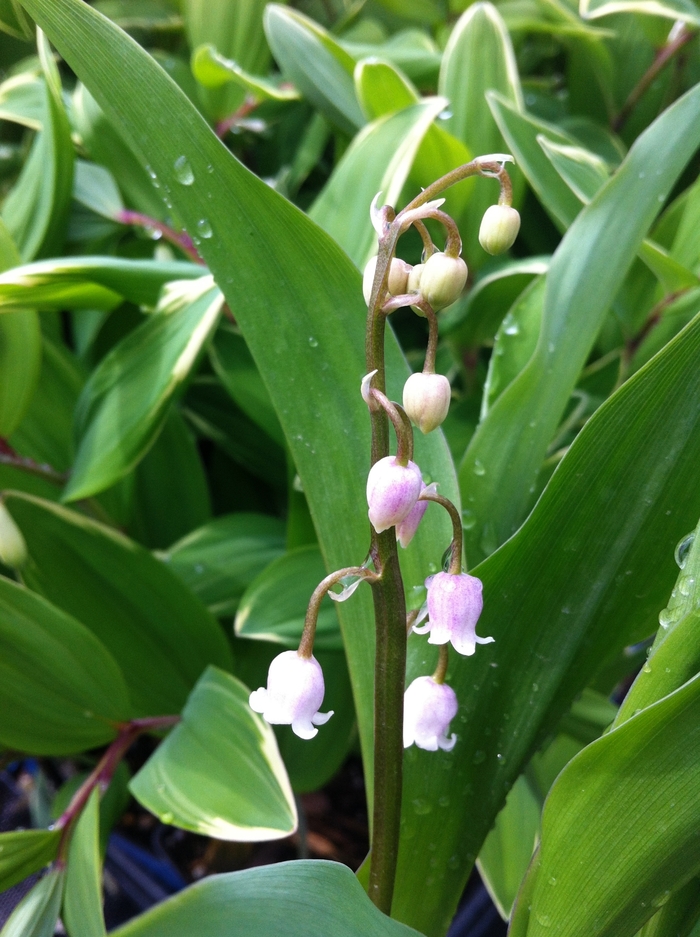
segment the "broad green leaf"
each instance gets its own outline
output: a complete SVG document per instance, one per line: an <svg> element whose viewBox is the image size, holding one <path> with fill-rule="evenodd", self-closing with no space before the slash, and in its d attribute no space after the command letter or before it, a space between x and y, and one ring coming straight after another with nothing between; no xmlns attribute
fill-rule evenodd
<svg viewBox="0 0 700 937"><path fill-rule="evenodd" d="M515 783L507 797L505 805L498 815L494 826L484 842L477 861L479 872L504 921L509 918L522 880L528 868L539 836L540 806L525 777L521 776Z"/></svg>
<svg viewBox="0 0 700 937"><path fill-rule="evenodd" d="M15 908L0 933L1 937L53 937L59 914L64 883L65 870L56 868L49 871L27 894Z"/></svg>
<svg viewBox="0 0 700 937"><path fill-rule="evenodd" d="M535 875L527 937L546 935L621 937L633 936L675 890L700 870L700 845L695 831L700 820L700 802L697 791L700 756L700 676L587 747L563 771L550 792L542 817L542 837L537 860L529 874ZM585 904L576 898L585 893Z"/></svg>
<svg viewBox="0 0 700 937"><path fill-rule="evenodd" d="M241 410L279 444L284 446L284 435L268 391L265 385L242 335L226 324L222 323L215 336L210 348L210 358L215 371L220 381Z"/></svg>
<svg viewBox="0 0 700 937"><path fill-rule="evenodd" d="M80 80L86 81L142 161L150 165L158 180L166 181L186 227L192 231L204 216L210 221L213 237L202 240L199 249L221 286L272 397L306 495L328 570L363 561L370 532L364 510L370 427L358 387L365 370L363 324L366 313L359 273L341 249L302 213L241 166L221 144L184 95L144 51L89 6L76 0L26 0L28 11L37 15ZM371 763L373 644L371 597L360 589L340 610L367 772L367 786L371 798ZM450 524L442 511L428 511L413 542L401 560L409 589L421 583L450 540ZM416 460L425 474L440 480L443 495L458 500L449 451L440 433L416 439ZM387 342L388 394L398 400L409 370L390 331ZM175 181L175 162L185 156L193 175L191 186ZM157 97L165 125L152 121L152 101ZM328 447L329 433L333 435L332 454Z"/></svg>
<svg viewBox="0 0 700 937"><path fill-rule="evenodd" d="M0 641L2 645L0 686L3 720L0 730L0 741L10 748L36 754L64 754L91 748L111 740L115 734L114 723L128 719L131 709L124 679L115 660L102 643L78 621L38 595L0 576Z"/></svg>
<svg viewBox="0 0 700 937"><path fill-rule="evenodd" d="M322 556L317 545L300 547L277 558L259 574L246 590L240 601L235 620L235 631L238 636L264 640L296 648L301 637L307 605L312 592L326 574ZM332 600L326 597L321 604L317 625L315 646L321 649L342 650L343 645L338 625L338 619Z"/></svg>
<svg viewBox="0 0 700 937"><path fill-rule="evenodd" d="M358 61L354 71L355 88L358 100L368 121L372 121L387 114L402 110L420 102L420 94L407 77L391 64L375 57Z"/></svg>
<svg viewBox="0 0 700 937"><path fill-rule="evenodd" d="M184 0L181 7L190 48L195 49L207 43L213 43L222 56L232 59L248 72L259 74L265 73L269 64L270 55L263 29L263 14L267 0L236 0L235 4L227 0ZM231 84L204 94L204 101L208 111L218 120L234 112L244 99L245 89Z"/></svg>
<svg viewBox="0 0 700 937"><path fill-rule="evenodd" d="M59 830L23 830L14 832L5 832L0 835L0 891L5 891L32 874L41 870L55 858L61 834Z"/></svg>
<svg viewBox="0 0 700 937"><path fill-rule="evenodd" d="M558 143L550 140L545 134L539 134L536 139L559 174L569 186L578 199L584 204L588 203L598 190L608 179L610 174L609 167L598 155L581 147Z"/></svg>
<svg viewBox="0 0 700 937"><path fill-rule="evenodd" d="M65 112L59 73L43 33L38 32L38 49L45 80L46 116L44 127L37 135L19 178L3 205L2 216L25 262L39 256L51 255L61 245L64 237L73 181L73 147L69 123Z"/></svg>
<svg viewBox="0 0 700 937"><path fill-rule="evenodd" d="M416 937L416 932L384 915L376 909L351 871L340 863L317 860L278 863L255 869L209 877L114 931L114 937L171 937L175 928L179 937L217 937L234 927L238 937L285 934L294 937L332 934L337 937Z"/></svg>
<svg viewBox="0 0 700 937"><path fill-rule="evenodd" d="M579 215L555 253L547 275L542 325L538 345L528 364L498 400L475 432L459 471L465 506L475 514L476 524L468 534L467 552L471 557L487 555L491 544L497 545L507 539L521 523L536 475L613 297L670 187L700 142L700 87L694 88L661 115L638 140L615 175ZM657 176L652 170L663 160L665 173Z"/></svg>
<svg viewBox="0 0 700 937"><path fill-rule="evenodd" d="M283 521L268 515L248 513L238 513L219 517L181 539L160 556L214 614L222 617L234 614L245 591L257 576L273 561L283 555L285 548L285 530Z"/></svg>
<svg viewBox="0 0 700 937"><path fill-rule="evenodd" d="M108 219L115 219L124 207L119 190L111 173L105 167L78 158L75 163L75 171L73 187L73 198L83 206Z"/></svg>
<svg viewBox="0 0 700 937"><path fill-rule="evenodd" d="M394 914L432 935L446 929L469 870L510 786L523 770L534 749L551 733L602 663L651 633L678 571L673 562L673 547L700 515L700 497L693 467L700 454L700 379L696 365L700 344L700 318L696 320L598 409L575 439L527 521L509 541L472 572L484 582L484 608L477 631L497 640L472 658L452 660L448 679L461 704L452 728L459 736L454 751L443 756L407 750L403 818L406 840L400 855ZM435 658L425 654L426 645L411 638L409 679L430 670ZM433 843L431 854L445 875L427 885L424 870L414 859ZM449 810L442 807L441 798L449 798Z"/></svg>
<svg viewBox="0 0 700 937"><path fill-rule="evenodd" d="M210 663L230 667L230 651L218 624L176 576L146 550L112 530L63 507L15 493L6 495L6 504L25 537L32 562L25 567L23 575L28 585L83 622L105 645L121 667L128 684L135 716L160 715L179 711L202 670Z"/></svg>
<svg viewBox="0 0 700 937"><path fill-rule="evenodd" d="M297 815L293 796L271 727L247 705L250 691L235 677L209 666L195 686L182 713L182 722L175 727L130 783L130 789L137 799L164 822L220 839L238 841L260 841L284 838L297 828Z"/></svg>
<svg viewBox="0 0 700 937"><path fill-rule="evenodd" d="M46 83L35 70L22 72L9 78L0 85L0 118L25 126L33 130L38 131L42 129L46 121Z"/></svg>
<svg viewBox="0 0 700 937"><path fill-rule="evenodd" d="M102 883L99 835L100 792L96 787L92 792L83 810L72 834L69 848L62 911L62 919L70 937L107 937L102 910Z"/></svg>
<svg viewBox="0 0 700 937"><path fill-rule="evenodd" d="M473 156L506 152L503 137L491 113L486 97L486 91L499 91L518 111L523 108L522 94L515 56L508 31L497 8L488 2L477 2L468 7L455 26L446 47L440 71L439 93L448 99L451 115L446 127L455 137L464 143ZM479 225L486 208L497 201L496 185L486 180L477 180L462 219L462 235L465 245L465 255L472 267L481 266L488 257L478 242Z"/></svg>
<svg viewBox="0 0 700 937"><path fill-rule="evenodd" d="M288 77L310 103L343 131L352 136L365 121L355 94L353 78L354 60L337 42L334 38L315 22L298 12L274 3L268 3L265 8L264 21L265 30L271 50L284 75Z"/></svg>
<svg viewBox="0 0 700 937"><path fill-rule="evenodd" d="M294 88L287 86L279 86L268 80L245 71L237 62L218 53L215 46L211 44L205 44L196 48L192 57L192 70L195 77L200 84L209 89L220 88L232 82L259 100L269 99L283 101L296 100L301 96Z"/></svg>
<svg viewBox="0 0 700 937"><path fill-rule="evenodd" d="M0 436L8 438L21 422L29 406L38 381L41 365L41 334L37 313L31 309L0 316ZM0 268L7 269L20 263L19 255L5 224L0 219Z"/></svg>
<svg viewBox="0 0 700 937"><path fill-rule="evenodd" d="M563 231L569 226L581 209L581 203L569 186L561 177L538 141L538 137L544 136L552 143L562 146L576 146L576 141L568 134L564 133L561 129L523 112L504 96L495 92L487 94L487 100L494 118L505 139L508 150L514 157L516 166L523 172L541 203L559 229Z"/></svg>
<svg viewBox="0 0 700 937"><path fill-rule="evenodd" d="M78 441L76 459L63 497L65 501L77 500L104 490L126 475L148 451L164 424L170 405L187 380L217 322L223 301L222 295L209 276L195 281L178 281L168 285L155 314L116 345L100 363L85 386L78 402L75 418Z"/></svg>
<svg viewBox="0 0 700 937"><path fill-rule="evenodd" d="M0 30L14 37L22 39L29 39L33 38L33 30L32 25L18 0L0 0Z"/></svg>
<svg viewBox="0 0 700 937"><path fill-rule="evenodd" d="M155 443L137 467L133 482L134 507L129 527L129 534L150 548L165 548L179 538L208 522L211 517L211 505L207 479L194 436L177 408L172 408Z"/></svg>
<svg viewBox="0 0 700 937"><path fill-rule="evenodd" d="M549 256L534 256L523 260L508 260L492 272L478 279L473 288L454 305L442 313L439 321L440 333L450 338L460 348L471 348L492 343L496 332L506 313L533 278L547 272L550 260Z"/></svg>
<svg viewBox="0 0 700 937"><path fill-rule="evenodd" d="M700 12L696 4L689 0L580 0L580 13L583 18L594 19L616 13L640 13L655 16L661 16L675 21L679 20L694 25L700 25Z"/></svg>
<svg viewBox="0 0 700 937"><path fill-rule="evenodd" d="M700 921L700 880L694 878L679 890L672 893L669 899L655 915L649 919L639 933L639 937L687 937L692 933L696 935Z"/></svg>
<svg viewBox="0 0 700 937"><path fill-rule="evenodd" d="M169 281L201 278L204 271L201 266L187 262L138 260L102 256L92 257L84 256L77 258L62 258L42 261L17 267L0 274L0 312L35 307L43 311L60 311L68 307L72 309L114 309L122 298L139 305L155 306L162 287Z"/></svg>
<svg viewBox="0 0 700 937"><path fill-rule="evenodd" d="M396 33L384 42L379 44L361 43L342 39L340 45L357 61L369 57L375 57L388 60L398 68L421 89L432 92L436 85L442 57L442 53L430 35L419 29L406 29Z"/></svg>
<svg viewBox="0 0 700 937"><path fill-rule="evenodd" d="M434 119L445 106L444 98L434 98L381 118L366 127L356 136L310 210L309 215L338 242L360 269L375 252L376 236L369 215L369 206L377 193L381 193L380 203L396 205L418 149Z"/></svg>

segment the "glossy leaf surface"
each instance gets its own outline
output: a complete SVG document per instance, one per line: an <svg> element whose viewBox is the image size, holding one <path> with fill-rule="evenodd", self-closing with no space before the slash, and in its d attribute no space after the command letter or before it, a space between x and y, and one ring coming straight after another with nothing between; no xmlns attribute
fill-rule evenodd
<svg viewBox="0 0 700 937"><path fill-rule="evenodd" d="M180 580L143 548L118 533L79 514L42 500L10 493L5 502L25 537L32 562L23 569L27 584L84 623L101 640L122 667L129 687L135 716L160 715L179 712L192 686L209 663L230 667L230 652L220 627Z"/></svg>
<svg viewBox="0 0 700 937"><path fill-rule="evenodd" d="M65 874L63 870L52 869L29 891L15 908L2 929L2 937L53 937L60 909Z"/></svg>
<svg viewBox="0 0 700 937"><path fill-rule="evenodd" d="M282 838L296 830L297 820L295 803L271 727L248 706L250 691L234 677L210 666L198 681L182 713L182 719L130 783L130 789L137 799L164 822L223 840L260 841Z"/></svg>
<svg viewBox="0 0 700 937"><path fill-rule="evenodd" d="M0 891L5 891L35 872L39 871L55 858L60 838L60 831L38 830L22 830L14 832L5 832L0 835Z"/></svg>
<svg viewBox="0 0 700 937"><path fill-rule="evenodd" d="M102 878L99 835L100 792L96 787L91 794L76 824L69 847L62 911L63 922L70 937L107 937L102 910Z"/></svg>

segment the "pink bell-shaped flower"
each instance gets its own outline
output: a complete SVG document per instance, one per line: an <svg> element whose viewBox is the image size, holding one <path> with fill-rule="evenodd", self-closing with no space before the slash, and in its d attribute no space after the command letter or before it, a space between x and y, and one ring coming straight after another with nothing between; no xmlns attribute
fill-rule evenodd
<svg viewBox="0 0 700 937"><path fill-rule="evenodd" d="M369 509L369 518L376 531L380 533L399 523L405 519L414 507L423 488L423 483L419 467L410 460L407 466L400 465L394 456L388 456L381 459L372 466L367 479L367 498Z"/></svg>
<svg viewBox="0 0 700 937"><path fill-rule="evenodd" d="M458 653L468 656L474 655L477 644L488 644L494 641L493 637L482 638L476 635L475 628L483 607L482 584L478 578L463 573L457 574L440 572L426 579L428 623L420 628L414 627L414 631L420 634L429 632L428 643L440 645L450 642Z"/></svg>
<svg viewBox="0 0 700 937"><path fill-rule="evenodd" d="M405 519L396 525L396 537L403 549L407 548L414 536L426 510L429 502L418 500L410 512ZM429 485L423 485L421 494L428 492L432 494L437 493L437 484L433 483Z"/></svg>
<svg viewBox="0 0 700 937"><path fill-rule="evenodd" d="M311 739L318 733L316 726L325 724L334 712L322 713L318 711L323 701L325 690L322 670L317 660L300 656L297 651L289 650L280 654L271 661L268 673L267 688L260 688L252 692L248 703L254 711L261 714L269 724L290 724L295 734L304 739Z"/></svg>
<svg viewBox="0 0 700 937"><path fill-rule="evenodd" d="M424 750L435 751L439 748L445 751L451 751L458 739L454 733L448 738L447 734L450 723L458 711L458 702L454 690L446 684L437 682L430 676L421 676L413 681L404 693L404 710L403 743L405 748L413 744Z"/></svg>

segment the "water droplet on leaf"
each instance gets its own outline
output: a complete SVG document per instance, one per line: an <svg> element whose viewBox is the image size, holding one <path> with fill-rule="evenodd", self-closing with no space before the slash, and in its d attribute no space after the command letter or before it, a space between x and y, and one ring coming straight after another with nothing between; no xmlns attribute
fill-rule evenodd
<svg viewBox="0 0 700 937"><path fill-rule="evenodd" d="M177 181L184 186L188 186L193 184L195 180L194 174L191 166L186 156L182 155L174 161L174 170Z"/></svg>

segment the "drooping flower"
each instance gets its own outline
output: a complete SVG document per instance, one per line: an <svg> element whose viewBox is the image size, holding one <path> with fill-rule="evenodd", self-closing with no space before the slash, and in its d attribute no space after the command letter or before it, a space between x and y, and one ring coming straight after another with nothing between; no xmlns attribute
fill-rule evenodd
<svg viewBox="0 0 700 937"><path fill-rule="evenodd" d="M386 456L375 463L369 472L366 489L370 520L375 529L379 533L403 521L414 507L423 488L423 483L419 467L410 460L406 466L400 465L395 456Z"/></svg>
<svg viewBox="0 0 700 937"><path fill-rule="evenodd" d="M449 380L444 375L432 373L417 372L410 375L404 386L403 393L403 403L404 409L411 420L418 426L422 433L427 434L442 424L448 414L451 398L451 386Z"/></svg>
<svg viewBox="0 0 700 937"><path fill-rule="evenodd" d="M420 292L425 300L436 312L454 303L459 297L466 283L468 275L468 269L464 259L457 257L450 257L442 252L435 252L425 262L420 278Z"/></svg>
<svg viewBox="0 0 700 937"><path fill-rule="evenodd" d="M429 501L418 500L410 512L405 519L396 525L396 537L403 549L407 548L413 538L427 508ZM423 485L421 494L428 493L437 494L437 483L432 483L429 485Z"/></svg>
<svg viewBox="0 0 700 937"><path fill-rule="evenodd" d="M262 687L252 692L248 703L254 711L261 714L269 724L290 724L295 734L304 739L311 739L318 733L316 726L325 724L334 712L323 713L319 712L325 693L323 674L320 665L314 657L306 658L299 655L297 651L290 650L277 655L270 664L266 688Z"/></svg>
<svg viewBox="0 0 700 937"><path fill-rule="evenodd" d="M496 255L503 253L513 245L520 228L520 216L516 209L506 205L492 205L486 210L480 226L479 237L480 244L489 254Z"/></svg>
<svg viewBox="0 0 700 937"><path fill-rule="evenodd" d="M440 572L426 580L425 584L428 590L427 605L429 620L425 626L413 628L416 633L429 633L428 643L440 645L450 642L458 653L468 656L474 655L477 644L488 644L494 641L493 637L482 638L476 635L475 628L483 607L482 584L479 579L464 573L456 574Z"/></svg>
<svg viewBox="0 0 700 937"><path fill-rule="evenodd" d="M430 676L421 676L413 681L404 693L404 715L403 738L404 748L415 743L420 748L430 751L435 751L439 748L446 751L451 751L458 739L454 733L448 738L447 733L451 721L458 711L458 702L454 690L446 684L437 682Z"/></svg>

